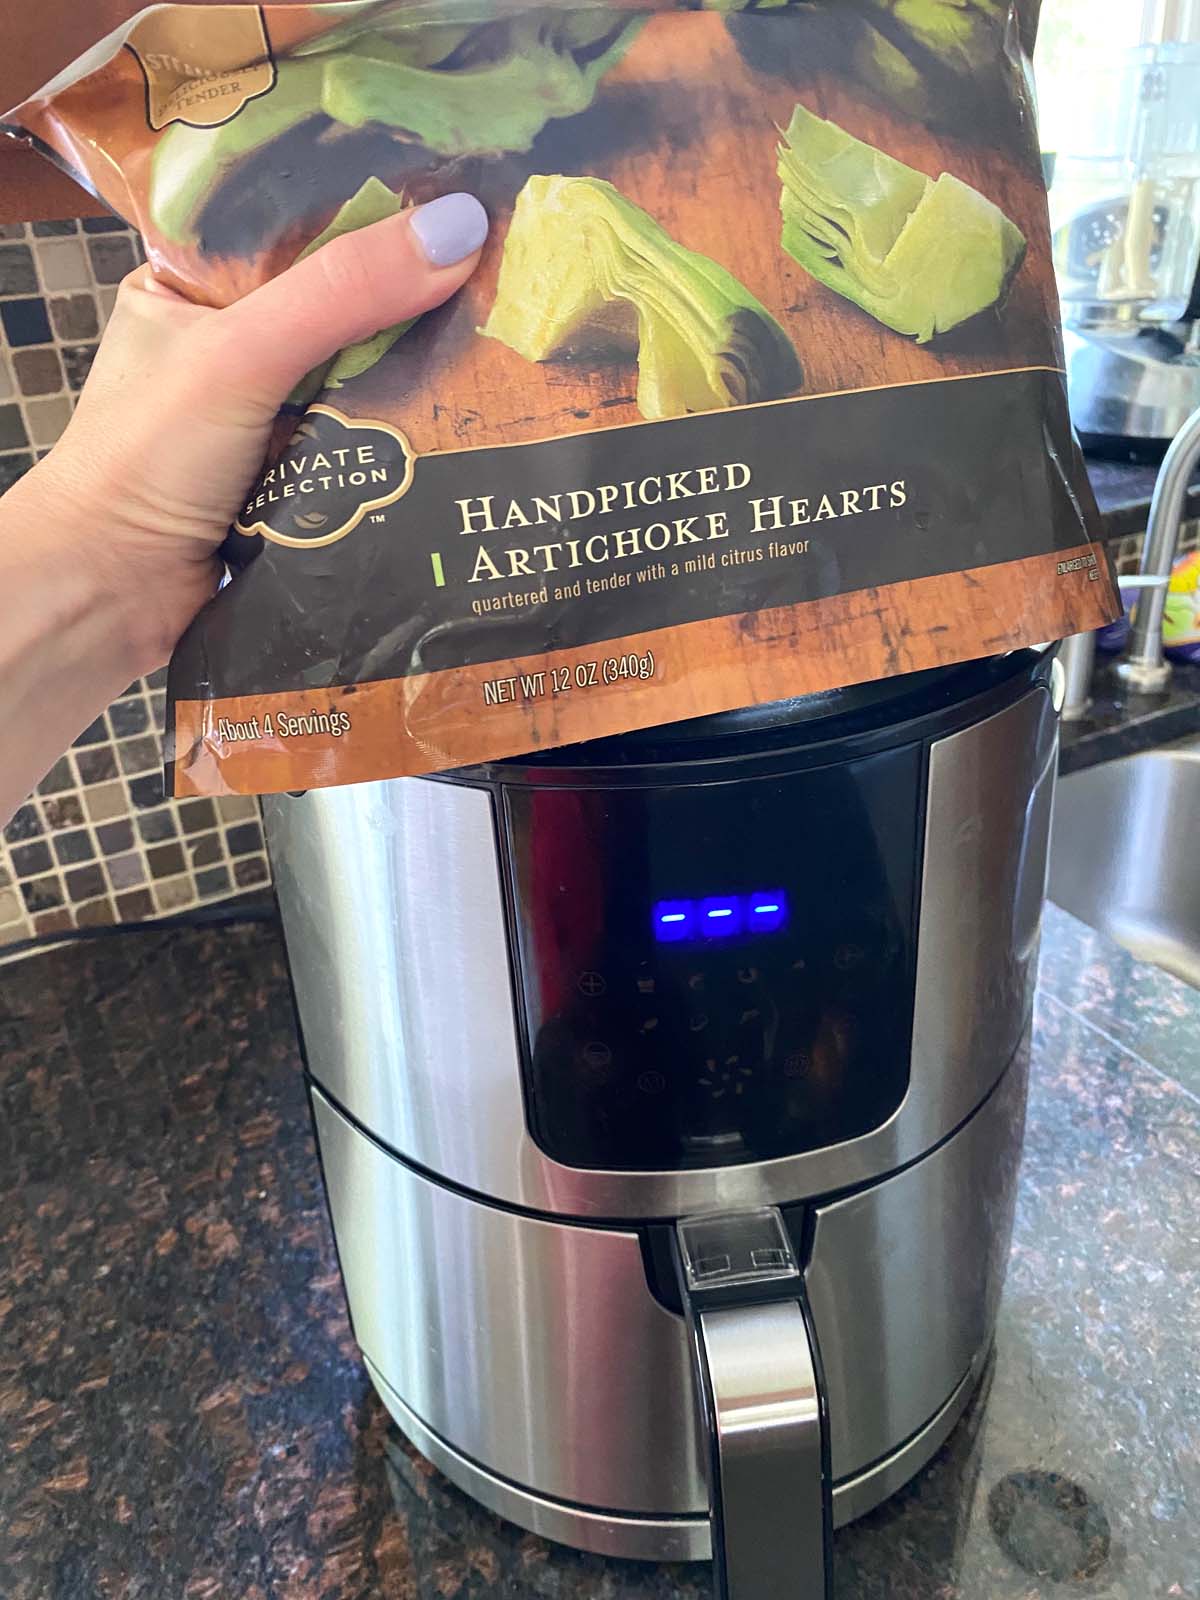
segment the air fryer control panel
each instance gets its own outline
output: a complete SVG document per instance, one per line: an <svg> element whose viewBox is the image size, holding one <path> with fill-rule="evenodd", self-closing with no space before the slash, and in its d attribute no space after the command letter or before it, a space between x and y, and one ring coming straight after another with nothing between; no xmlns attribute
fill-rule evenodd
<svg viewBox="0 0 1200 1600"><path fill-rule="evenodd" d="M888 1119L905 1095L909 1071L923 762L920 744L833 766L742 781L635 788L506 788L504 800L519 994L523 1010L526 1105L532 1135L549 1156L571 1166L657 1170L757 1161L810 1150L864 1134Z"/></svg>

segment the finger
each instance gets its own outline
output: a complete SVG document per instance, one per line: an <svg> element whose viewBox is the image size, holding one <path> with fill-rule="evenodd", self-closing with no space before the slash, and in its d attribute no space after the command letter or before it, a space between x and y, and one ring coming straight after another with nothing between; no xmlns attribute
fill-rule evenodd
<svg viewBox="0 0 1200 1600"><path fill-rule="evenodd" d="M480 202L469 194L452 194L333 240L234 304L214 314L204 325L204 337L230 398L238 397L274 412L301 377L341 349L441 304L472 274L488 230L487 216Z"/></svg>

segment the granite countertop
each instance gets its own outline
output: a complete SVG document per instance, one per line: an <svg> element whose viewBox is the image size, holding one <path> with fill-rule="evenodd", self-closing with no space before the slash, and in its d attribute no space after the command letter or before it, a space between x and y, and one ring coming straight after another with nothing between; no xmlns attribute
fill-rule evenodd
<svg viewBox="0 0 1200 1600"><path fill-rule="evenodd" d="M1061 726L1059 771L1065 774L1113 759L1134 754L1200 733L1200 664L1173 662L1170 685L1162 694L1142 695L1129 691L1112 669L1119 658L1098 653L1092 687L1092 702L1083 718Z"/></svg>
<svg viewBox="0 0 1200 1600"><path fill-rule="evenodd" d="M477 1509L398 1440L364 1375L349 1330L311 1135L278 929L263 924L119 934L37 955L0 971L0 1046L4 1155L0 1179L0 1592L6 1600L629 1600L707 1600L709 1569L625 1565L554 1548ZM1053 907L1047 915L1028 1136L1013 1257L988 1386L938 1457L906 1490L835 1540L839 1600L1200 1600L1200 993L1143 966Z"/></svg>
<svg viewBox="0 0 1200 1600"><path fill-rule="evenodd" d="M1089 455L1086 460L1087 471L1101 512L1107 537L1113 539L1144 532L1159 465L1116 460ZM1186 513L1188 517L1200 516L1200 476L1189 489Z"/></svg>

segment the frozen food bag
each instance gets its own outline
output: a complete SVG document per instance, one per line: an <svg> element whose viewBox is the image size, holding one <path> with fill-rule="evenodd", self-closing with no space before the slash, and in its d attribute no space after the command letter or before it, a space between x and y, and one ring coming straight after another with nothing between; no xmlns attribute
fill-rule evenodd
<svg viewBox="0 0 1200 1600"><path fill-rule="evenodd" d="M456 189L479 195L493 227L479 272L448 306L349 348L298 387L281 413L272 450L223 546L230 579L181 639L170 667L168 770L175 795L268 792L434 771L962 660L1100 626L1120 613L1091 494L1068 418L1045 197L1022 38L1036 8L1000 0L816 0L725 5L502 3L497 0L348 0L348 4L151 6L4 119L5 131L41 147L141 231L152 270L197 301L226 304L337 233Z"/></svg>

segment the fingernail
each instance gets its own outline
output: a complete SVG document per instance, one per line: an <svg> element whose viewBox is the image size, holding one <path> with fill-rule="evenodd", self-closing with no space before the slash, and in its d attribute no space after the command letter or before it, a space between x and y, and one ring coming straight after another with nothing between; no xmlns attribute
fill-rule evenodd
<svg viewBox="0 0 1200 1600"><path fill-rule="evenodd" d="M486 239L489 224L486 212L479 200L469 193L453 193L434 200L418 208L412 216L411 227L426 258L434 267L446 267L459 262L479 249Z"/></svg>

